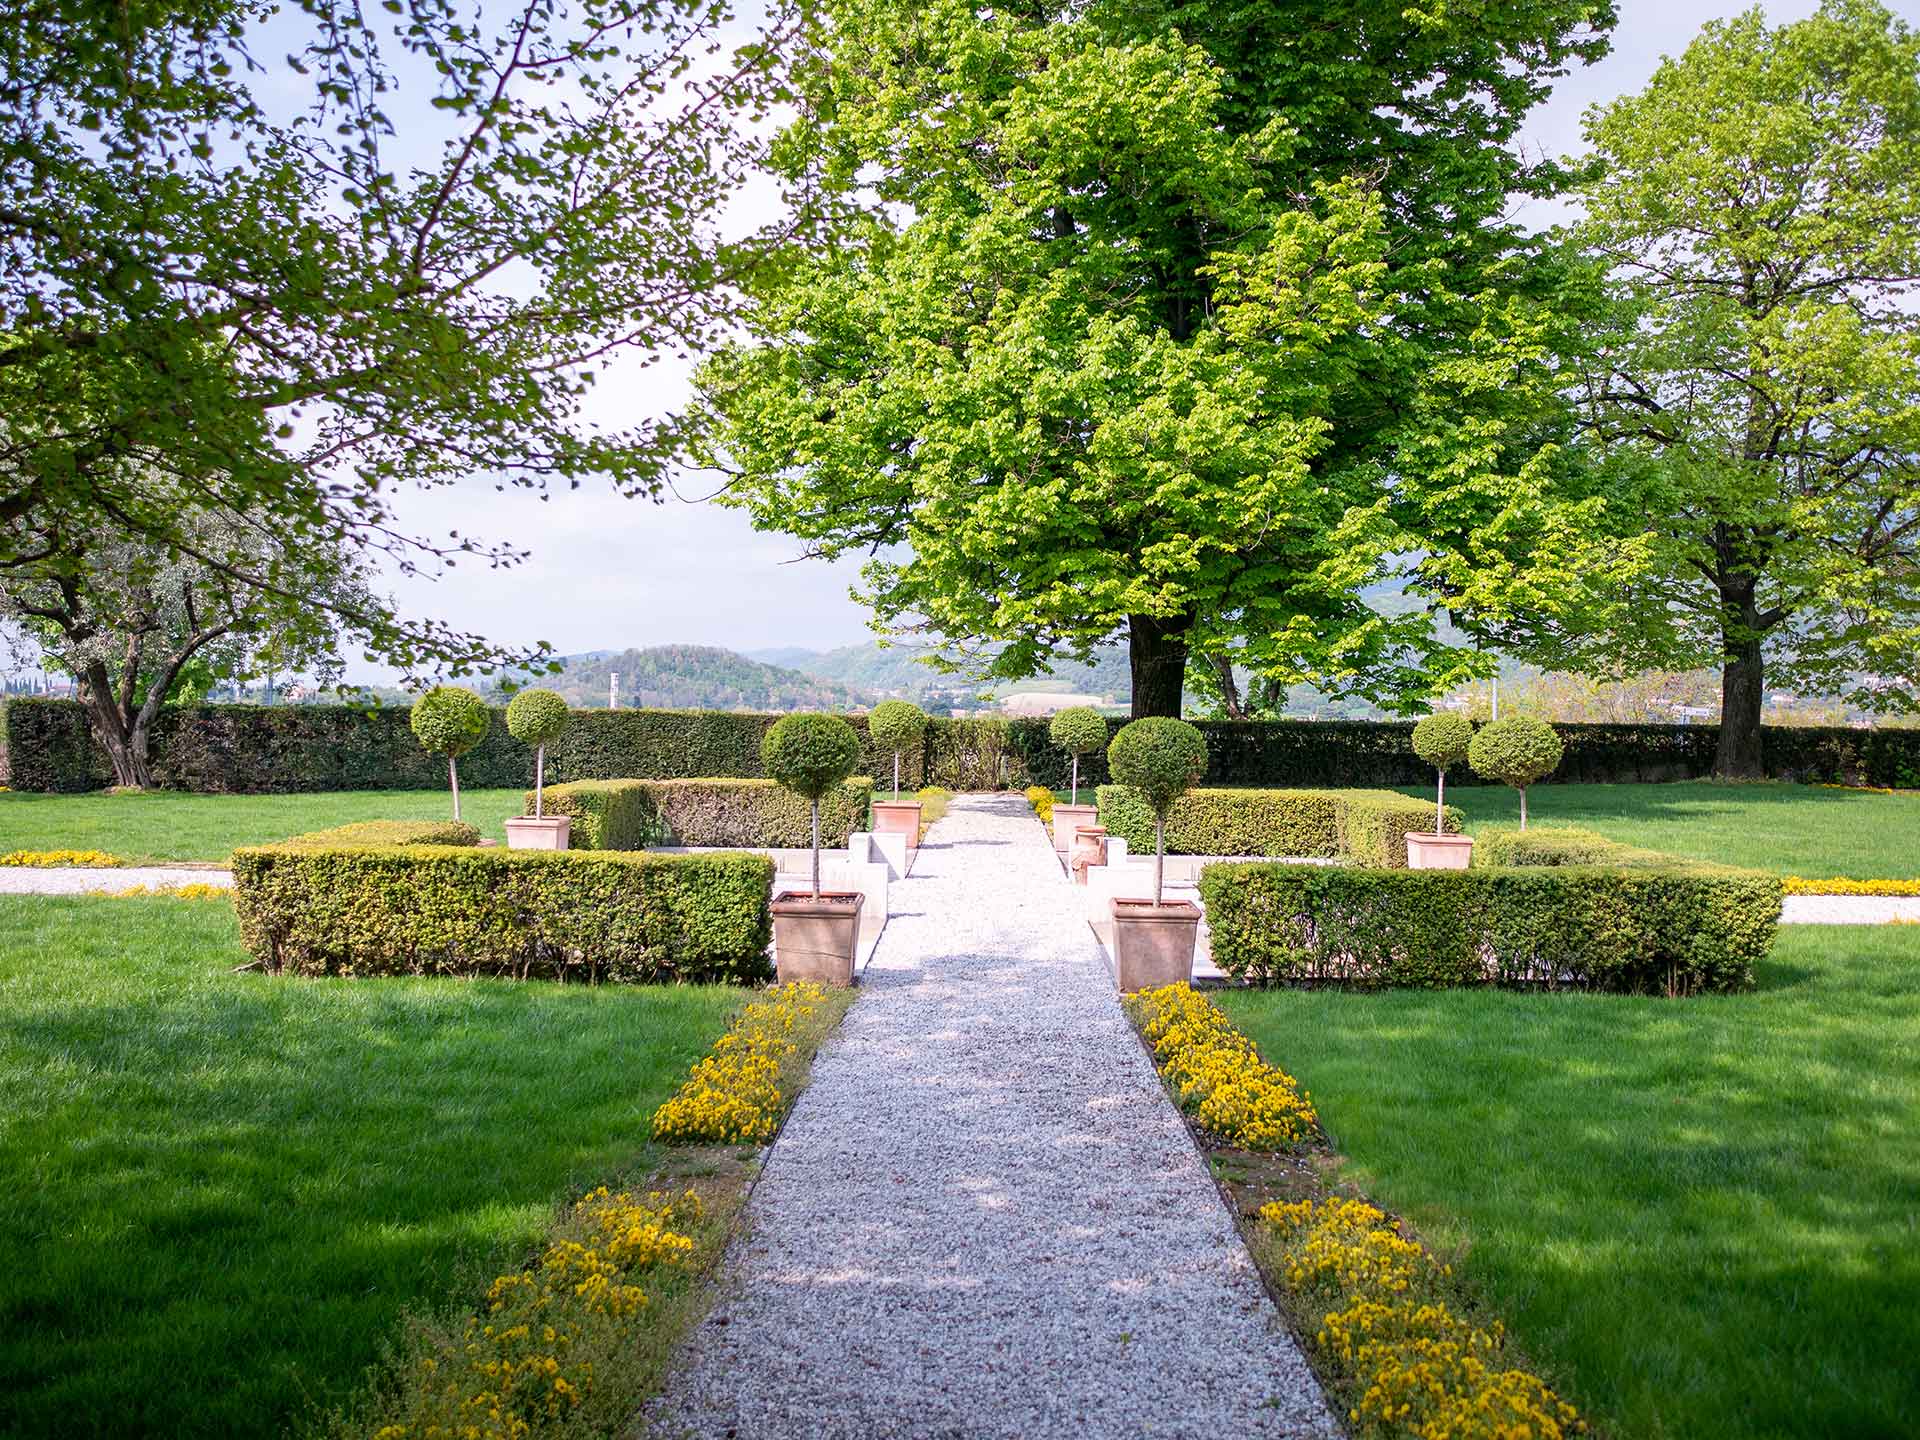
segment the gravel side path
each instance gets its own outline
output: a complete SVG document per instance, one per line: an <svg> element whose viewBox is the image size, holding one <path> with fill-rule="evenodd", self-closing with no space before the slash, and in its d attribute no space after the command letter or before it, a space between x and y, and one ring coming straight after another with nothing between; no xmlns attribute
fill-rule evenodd
<svg viewBox="0 0 1920 1440"><path fill-rule="evenodd" d="M863 980L863 995L823 1053L750 1201L751 1230L728 1258L720 1303L695 1334L670 1391L651 1411L652 1435L715 1437L1208 1437L1337 1435L1319 1388L1273 1307L1196 1150L1129 1027L1071 889L1021 797L958 797L895 894L895 911Z"/></svg>
<svg viewBox="0 0 1920 1440"><path fill-rule="evenodd" d="M158 866L35 868L37 867L0 867L0 894L74 895L98 890L118 891L141 885L152 887L167 885L203 884L230 888L232 881L231 873L225 869L186 868Z"/></svg>

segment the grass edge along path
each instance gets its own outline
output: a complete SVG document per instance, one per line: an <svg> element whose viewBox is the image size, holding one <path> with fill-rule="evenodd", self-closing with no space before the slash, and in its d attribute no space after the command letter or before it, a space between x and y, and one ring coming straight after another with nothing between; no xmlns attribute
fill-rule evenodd
<svg viewBox="0 0 1920 1440"><path fill-rule="evenodd" d="M541 1440L627 1432L647 1400L661 1389L681 1342L715 1299L718 1265L739 1228L759 1170L760 1145L772 1143L809 1077L814 1056L853 1003L854 992L792 983L761 992L741 1006L678 1091L655 1110L651 1126L656 1140L689 1142L639 1184L617 1190L601 1185L562 1210L536 1259L496 1277L475 1310L415 1314L359 1401L332 1416L330 1436L399 1440L472 1435L477 1440Z"/></svg>
<svg viewBox="0 0 1920 1440"><path fill-rule="evenodd" d="M1485 1318L1483 1305L1405 1222L1331 1184L1335 1158L1309 1096L1291 1075L1263 1060L1256 1046L1216 1004L1186 983L1124 996L1124 1008L1203 1155L1263 1279L1331 1400L1357 1434L1381 1440L1481 1440L1523 1435L1532 1440L1559 1440L1590 1432L1584 1418L1509 1344L1503 1323Z"/></svg>

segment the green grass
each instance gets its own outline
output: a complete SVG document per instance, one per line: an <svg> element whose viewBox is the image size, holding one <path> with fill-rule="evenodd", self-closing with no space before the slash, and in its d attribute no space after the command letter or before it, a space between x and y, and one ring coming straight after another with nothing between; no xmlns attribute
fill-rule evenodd
<svg viewBox="0 0 1920 1440"><path fill-rule="evenodd" d="M368 819L451 819L451 797L445 790L339 792L291 795L200 795L157 791L133 795L0 793L0 854L13 850L100 849L132 861L222 861L235 846L269 842L295 834ZM480 828L482 835L505 842L504 820L524 812L524 791L497 789L462 792L462 818Z"/></svg>
<svg viewBox="0 0 1920 1440"><path fill-rule="evenodd" d="M1221 1001L1267 1055L1306 1084L1352 1177L1377 1201L1411 1218L1508 1322L1531 1357L1617 1440L1904 1435L1920 1413L1920 929L1786 927L1753 995L1677 1000L1494 992L1226 992Z"/></svg>
<svg viewBox="0 0 1920 1440"><path fill-rule="evenodd" d="M1701 781L1664 784L1547 784L1529 788L1529 823L1583 825L1616 840L1676 855L1813 878L1910 878L1920 874L1920 792L1883 793L1775 783L1725 784ZM1517 796L1505 786L1448 786L1447 801L1462 810L1470 833L1478 825L1518 823ZM1410 788L1402 792L1431 800L1433 791Z"/></svg>
<svg viewBox="0 0 1920 1440"><path fill-rule="evenodd" d="M570 1192L645 1168L649 1115L716 1035L741 994L716 987L606 988L438 980L304 981L229 973L243 959L229 906L164 900L57 900L0 898L0 1394L0 1431L15 1440L57 1436L255 1436L277 1432L353 1390L408 1307L470 1301L481 1266L521 1256Z"/></svg>

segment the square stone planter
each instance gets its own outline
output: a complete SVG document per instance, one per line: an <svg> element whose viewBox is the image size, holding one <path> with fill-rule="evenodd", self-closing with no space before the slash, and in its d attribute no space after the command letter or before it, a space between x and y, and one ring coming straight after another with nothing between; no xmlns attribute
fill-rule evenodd
<svg viewBox="0 0 1920 1440"><path fill-rule="evenodd" d="M878 834L900 834L906 838L909 856L917 849L920 830L922 807L918 801L873 801L872 806L874 831Z"/></svg>
<svg viewBox="0 0 1920 1440"><path fill-rule="evenodd" d="M1464 870L1469 868L1474 843L1471 836L1408 831L1405 837L1409 869Z"/></svg>
<svg viewBox="0 0 1920 1440"><path fill-rule="evenodd" d="M1113 962L1117 987L1123 993L1191 981L1201 911L1190 901L1164 901L1156 905L1151 899L1114 898L1111 902Z"/></svg>
<svg viewBox="0 0 1920 1440"><path fill-rule="evenodd" d="M565 850L569 848L571 816L511 817L505 822L508 848L531 850Z"/></svg>
<svg viewBox="0 0 1920 1440"><path fill-rule="evenodd" d="M809 981L844 987L854 984L859 928L864 896L858 892L821 892L817 897L806 891L783 891L772 902L777 975L780 982Z"/></svg>
<svg viewBox="0 0 1920 1440"><path fill-rule="evenodd" d="M1070 850L1075 830L1080 827L1097 825L1097 807L1092 805L1078 805L1055 803L1052 812L1052 836L1054 846L1057 852L1064 855Z"/></svg>

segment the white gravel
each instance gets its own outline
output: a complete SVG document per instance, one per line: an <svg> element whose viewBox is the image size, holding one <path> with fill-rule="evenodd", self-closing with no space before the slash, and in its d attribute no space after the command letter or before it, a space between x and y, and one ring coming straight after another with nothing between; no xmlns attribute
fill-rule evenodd
<svg viewBox="0 0 1920 1440"><path fill-rule="evenodd" d="M122 891L137 885L151 887L191 884L204 884L231 887L231 872L221 869L155 866L101 867L0 867L0 894L72 895L96 891Z"/></svg>
<svg viewBox="0 0 1920 1440"><path fill-rule="evenodd" d="M817 1060L813 1079L774 1148L749 1206L750 1229L726 1261L721 1302L695 1334L669 1392L649 1413L659 1436L730 1437L1337 1436L1320 1390L1270 1300L1201 1159L1120 1009L1104 962L1041 829L1019 796L965 796L928 837L864 979L862 997Z"/></svg>

